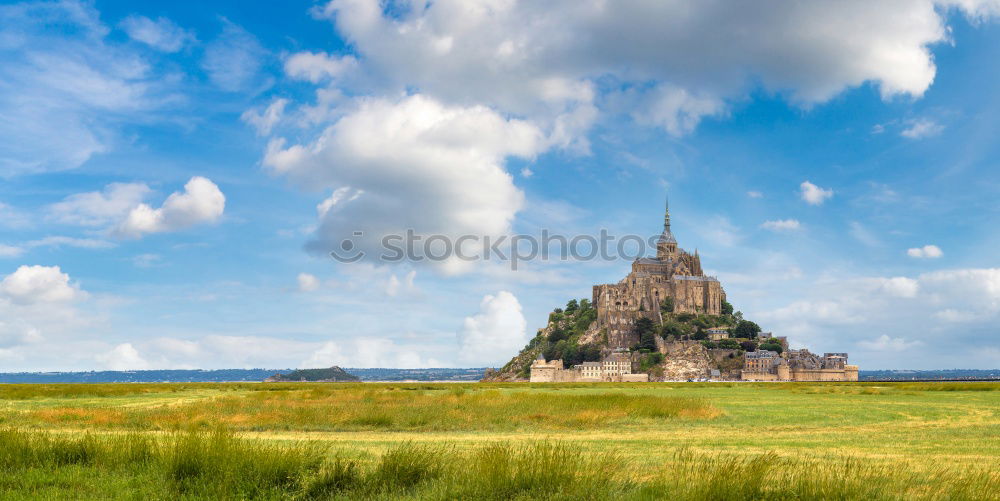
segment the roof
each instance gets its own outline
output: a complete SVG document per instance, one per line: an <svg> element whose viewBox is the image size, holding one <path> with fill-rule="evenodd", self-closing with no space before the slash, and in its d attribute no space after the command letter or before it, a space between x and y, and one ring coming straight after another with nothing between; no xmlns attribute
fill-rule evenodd
<svg viewBox="0 0 1000 501"><path fill-rule="evenodd" d="M639 264L656 264L654 265L664 264L664 262L654 258L642 257L637 260Z"/></svg>

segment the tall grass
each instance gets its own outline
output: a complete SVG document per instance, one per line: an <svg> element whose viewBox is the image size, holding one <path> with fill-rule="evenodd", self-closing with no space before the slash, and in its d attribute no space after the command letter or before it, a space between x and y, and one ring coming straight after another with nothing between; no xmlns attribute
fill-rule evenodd
<svg viewBox="0 0 1000 501"><path fill-rule="evenodd" d="M103 406L85 405L36 408L18 414L16 422L41 427L81 427L104 429L173 430L197 427L206 429L221 426L237 431L292 430L319 431L409 430L416 431L505 431L521 429L580 429L677 419L711 419L721 413L706 401L698 398L633 394L615 390L597 394L504 390L487 387L433 385L428 388L404 386L313 386L290 387L280 391L243 392L237 395L219 394L189 401L179 400L168 405L126 406Z"/></svg>
<svg viewBox="0 0 1000 501"><path fill-rule="evenodd" d="M919 473L869 459L805 460L771 454L741 455L704 454L681 450L662 466L643 471L614 453L582 454L567 442L543 442L518 445L491 443L466 451L440 446L401 444L373 458L356 458L309 443L279 445L244 439L222 432L171 435L155 439L138 434L72 437L7 429L0 432L0 499L54 498L207 499L478 499L482 500L539 499L670 499L682 500L791 499L853 499L876 500L941 499L998 499L999 472L992 465L961 469L942 464L929 472Z"/></svg>

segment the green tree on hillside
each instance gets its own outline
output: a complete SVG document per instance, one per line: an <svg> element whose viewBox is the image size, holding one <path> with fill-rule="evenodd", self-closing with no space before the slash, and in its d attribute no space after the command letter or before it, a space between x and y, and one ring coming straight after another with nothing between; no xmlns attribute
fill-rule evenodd
<svg viewBox="0 0 1000 501"><path fill-rule="evenodd" d="M732 315L734 311L733 305L727 301L723 299L721 307L721 311L723 315Z"/></svg>
<svg viewBox="0 0 1000 501"><path fill-rule="evenodd" d="M674 310L674 302L672 297L666 297L661 301L660 309L661 313L672 313Z"/></svg>
<svg viewBox="0 0 1000 501"><path fill-rule="evenodd" d="M774 341L769 341L760 345L758 349L772 351L776 352L780 354L783 350L780 342Z"/></svg>
<svg viewBox="0 0 1000 501"><path fill-rule="evenodd" d="M575 299L571 299L567 304L565 310L566 313L569 314L575 313L579 308L579 305L577 300Z"/></svg>
<svg viewBox="0 0 1000 501"><path fill-rule="evenodd" d="M752 321L741 320L733 330L734 337L740 338L751 339L756 338L761 331L760 326Z"/></svg>
<svg viewBox="0 0 1000 501"><path fill-rule="evenodd" d="M644 350L654 351L657 349L655 340L656 332L655 324L649 318L641 317L635 322L634 331L639 336L639 349Z"/></svg>

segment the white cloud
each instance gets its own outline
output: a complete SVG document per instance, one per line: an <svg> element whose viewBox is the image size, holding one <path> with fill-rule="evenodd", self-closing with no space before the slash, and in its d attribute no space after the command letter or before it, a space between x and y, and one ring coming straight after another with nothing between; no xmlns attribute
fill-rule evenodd
<svg viewBox="0 0 1000 501"><path fill-rule="evenodd" d="M131 260L133 265L140 268L147 268L152 267L158 264L163 260L161 255L150 253L145 253L134 256Z"/></svg>
<svg viewBox="0 0 1000 501"><path fill-rule="evenodd" d="M800 197L810 205L820 205L828 199L832 197L834 193L832 189L823 189L807 180L800 184Z"/></svg>
<svg viewBox="0 0 1000 501"><path fill-rule="evenodd" d="M142 202L151 192L150 188L144 183L111 183L100 192L89 192L70 195L60 202L48 206L48 212L51 218L61 223L85 226L104 226L118 222L126 216L131 210Z"/></svg>
<svg viewBox="0 0 1000 501"><path fill-rule="evenodd" d="M31 223L31 218L29 218L27 214L5 203L0 202L0 226L11 228L21 228L29 226Z"/></svg>
<svg viewBox="0 0 1000 501"><path fill-rule="evenodd" d="M851 236L863 244L870 247L879 247L882 245L882 241L870 230L860 222L854 221L849 224L849 232Z"/></svg>
<svg viewBox="0 0 1000 501"><path fill-rule="evenodd" d="M416 368L441 367L441 363L434 359L422 357L418 350L411 346L397 345L393 340L382 338L359 338L349 342L341 343L332 341L326 342L300 364L301 368L321 368L336 365L343 367L382 368Z"/></svg>
<svg viewBox="0 0 1000 501"><path fill-rule="evenodd" d="M458 0L412 3L405 9L386 9L372 0L334 0L316 11L334 22L340 33L357 51L362 64L390 90L416 88L445 102L462 105L485 104L538 121L545 128L596 103L593 81L600 77L626 84L628 88L671 89L643 120L678 135L691 130L702 116L720 113L726 100L741 99L755 83L805 105L827 100L846 89L872 83L886 100L898 94L920 97L933 81L936 70L929 46L950 40L944 17L951 2L915 1L902 5L888 1L819 3L773 2L763 5L735 5L717 2L684 3L651 1L612 3L600 1L474 3ZM957 4L970 16L987 17L995 12L969 3ZM568 129L579 135L593 120L593 114Z"/></svg>
<svg viewBox="0 0 1000 501"><path fill-rule="evenodd" d="M397 296L402 292L408 293L415 290L414 280L416 275L416 270L411 270L405 275L403 280L401 282L397 277L395 273L391 275L387 283L385 290L386 295L393 297Z"/></svg>
<svg viewBox="0 0 1000 501"><path fill-rule="evenodd" d="M162 51L170 53L176 52L182 49L184 45L194 40L194 35L166 18L160 17L155 20L139 15L130 15L121 22L121 26L130 38Z"/></svg>
<svg viewBox="0 0 1000 501"><path fill-rule="evenodd" d="M79 238L63 236L49 236L40 239L29 241L23 244L25 248L44 247L60 247L64 246L89 249L106 249L114 247L114 243L104 240L88 238Z"/></svg>
<svg viewBox="0 0 1000 501"><path fill-rule="evenodd" d="M263 136L269 135L274 126L278 124L282 118L285 108L289 102L287 99L279 98L272 101L262 113L257 109L247 110L241 115L241 119L255 128L258 135Z"/></svg>
<svg viewBox="0 0 1000 501"><path fill-rule="evenodd" d="M525 167L523 168L522 168L520 172L521 176L525 178L529 178L533 176L534 172L529 168Z"/></svg>
<svg viewBox="0 0 1000 501"><path fill-rule="evenodd" d="M786 219L784 220L769 220L761 224L761 227L768 230L777 232L790 231L798 231L802 227L799 221L794 219Z"/></svg>
<svg viewBox="0 0 1000 501"><path fill-rule="evenodd" d="M909 257L921 259L922 258L939 258L943 256L943 252L937 245L926 245L921 247L907 249L907 254Z"/></svg>
<svg viewBox="0 0 1000 501"><path fill-rule="evenodd" d="M518 352L527 343L526 324L520 303L511 292L501 291L494 295L486 295L480 304L480 311L476 315L465 318L463 326L458 335L459 345L459 359L464 363L476 365L485 365L501 363Z"/></svg>
<svg viewBox="0 0 1000 501"><path fill-rule="evenodd" d="M150 368L150 364L143 358L135 347L130 343L124 343L116 346L108 352L96 356L95 360L103 365L107 370L140 370Z"/></svg>
<svg viewBox="0 0 1000 501"><path fill-rule="evenodd" d="M154 112L177 100L169 80L162 76L141 52L108 36L110 31L91 4L69 0L61 2L25 2L0 6L0 103L0 176L77 168L94 155L108 151L118 139L121 124L156 121Z"/></svg>
<svg viewBox="0 0 1000 501"><path fill-rule="evenodd" d="M311 292L319 289L320 285L319 279L314 275L306 273L299 273L297 277L298 290L302 292Z"/></svg>
<svg viewBox="0 0 1000 501"><path fill-rule="evenodd" d="M300 52L293 55L286 60L284 68L286 74L295 79L306 80L313 83L318 83L325 80L338 78L343 74L356 68L358 63L354 56L331 56L323 52Z"/></svg>
<svg viewBox="0 0 1000 501"><path fill-rule="evenodd" d="M908 127L899 133L902 136L911 139L920 139L937 135L943 131L944 127L932 120L924 118L908 121Z"/></svg>
<svg viewBox="0 0 1000 501"><path fill-rule="evenodd" d="M264 61L268 54L254 36L241 27L223 19L223 29L221 34L207 46L201 66L207 73L211 81L222 90L233 92L246 91L264 84L260 74Z"/></svg>
<svg viewBox="0 0 1000 501"><path fill-rule="evenodd" d="M871 368L930 368L970 366L984 340L993 339L996 324L1000 319L1000 269L955 269L922 274L914 277L851 277L838 273L803 284L803 289L797 291L788 289L796 284L781 285L782 289L798 298L790 304L748 313L748 317L760 323L765 330L773 330L776 334L789 336L793 345L808 347L815 351L848 351L852 343L863 349L854 361ZM956 350L909 350L906 359L895 357L891 353L919 345L936 346L946 338Z"/></svg>
<svg viewBox="0 0 1000 501"><path fill-rule="evenodd" d="M919 291L919 281L905 277L881 278L880 280L882 289L891 295L904 298L911 298L915 297Z"/></svg>
<svg viewBox="0 0 1000 501"><path fill-rule="evenodd" d="M24 248L17 246L13 246L4 244L0 244L0 258L12 258L17 257L23 254L25 250Z"/></svg>
<svg viewBox="0 0 1000 501"><path fill-rule="evenodd" d="M312 188L334 188L334 194L319 206L320 225L315 239L308 247L323 254L339 246L343 238L360 229L365 236L354 243L373 257L382 253L380 241L383 235L400 234L409 228L419 235L498 235L507 233L516 212L522 207L524 197L504 168L504 159L509 156L531 157L544 149L544 140L539 130L526 122L505 118L490 109L479 106L467 108L448 107L418 94L398 101L363 99L353 111L325 130L313 144L285 146L285 140L272 140L263 163L275 173L286 175Z"/></svg>
<svg viewBox="0 0 1000 501"><path fill-rule="evenodd" d="M662 85L646 93L641 99L642 104L636 105L633 115L638 123L657 126L661 127L672 136L683 136L693 131L704 117L718 115L724 111L725 106L720 98L709 96L698 96L684 89L669 85Z"/></svg>
<svg viewBox="0 0 1000 501"><path fill-rule="evenodd" d="M748 191L747 194L748 197L756 199L763 198L763 193L759 191Z"/></svg>
<svg viewBox="0 0 1000 501"><path fill-rule="evenodd" d="M899 352L908 350L912 348L922 346L924 342L918 341L909 341L900 337L893 338L884 334L874 340L864 340L857 343L861 348L874 351L884 351Z"/></svg>
<svg viewBox="0 0 1000 501"><path fill-rule="evenodd" d="M718 245L726 247L730 247L738 243L742 238L738 227L733 224L729 218L720 215L716 215L708 219L704 225L699 225L696 230L702 237Z"/></svg>
<svg viewBox="0 0 1000 501"><path fill-rule="evenodd" d="M204 177L194 176L186 183L183 192L174 192L166 199L161 207L155 209L144 203L140 204L132 209L126 218L115 230L118 235L137 238L143 234L174 231L186 228L197 224L215 222L222 216L225 205L225 196L213 182Z"/></svg>
<svg viewBox="0 0 1000 501"><path fill-rule="evenodd" d="M5 298L16 304L27 305L43 303L65 302L80 298L83 294L75 284L71 284L69 275L62 272L59 266L22 265L13 273L5 277L0 283L0 297Z"/></svg>

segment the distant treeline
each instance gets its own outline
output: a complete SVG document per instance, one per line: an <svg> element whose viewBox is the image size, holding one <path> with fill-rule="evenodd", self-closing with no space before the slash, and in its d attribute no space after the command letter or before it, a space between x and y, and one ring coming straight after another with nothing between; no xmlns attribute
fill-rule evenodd
<svg viewBox="0 0 1000 501"><path fill-rule="evenodd" d="M261 381L277 373L287 374L295 369L230 369L208 370L155 370L121 371L59 372L40 372L0 373L0 383L72 383L179 382L238 382ZM486 368L464 368L454 369L444 368L422 369L348 368L344 369L364 381L479 381L483 376Z"/></svg>

